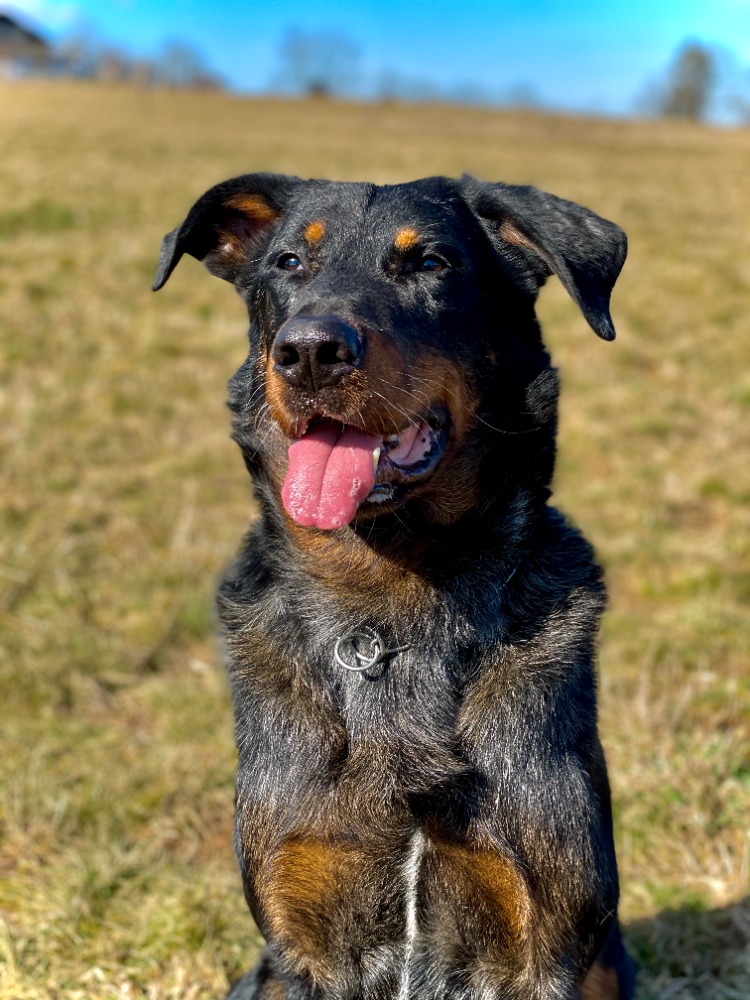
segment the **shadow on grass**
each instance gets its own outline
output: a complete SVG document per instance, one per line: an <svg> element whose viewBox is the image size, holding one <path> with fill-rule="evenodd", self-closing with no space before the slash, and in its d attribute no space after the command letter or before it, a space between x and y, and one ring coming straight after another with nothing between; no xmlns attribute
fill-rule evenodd
<svg viewBox="0 0 750 1000"><path fill-rule="evenodd" d="M639 966L637 1000L750 1000L750 896L722 909L704 910L694 906L687 906L674 910L666 910L654 917L631 922L625 929L628 946Z"/></svg>

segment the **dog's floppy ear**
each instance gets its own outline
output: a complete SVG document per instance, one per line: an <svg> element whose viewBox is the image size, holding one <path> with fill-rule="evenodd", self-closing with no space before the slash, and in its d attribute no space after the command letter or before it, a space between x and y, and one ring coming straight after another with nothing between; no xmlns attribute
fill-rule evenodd
<svg viewBox="0 0 750 1000"><path fill-rule="evenodd" d="M466 199L477 215L493 224L492 235L514 249L533 253L545 265L539 280L554 272L578 306L592 329L604 340L614 340L615 332L609 310L611 292L623 265L627 251L626 235L618 226L575 203L561 199L533 187L481 182L464 175L462 182Z"/></svg>
<svg viewBox="0 0 750 1000"><path fill-rule="evenodd" d="M204 263L211 273L229 281L234 281L241 265L252 259L254 247L263 234L269 231L280 219L291 190L300 182L298 178L272 174L256 173L233 178L210 189L193 205L182 225L165 236L162 243L159 264L152 288L156 291L163 287L183 255L187 253Z"/></svg>

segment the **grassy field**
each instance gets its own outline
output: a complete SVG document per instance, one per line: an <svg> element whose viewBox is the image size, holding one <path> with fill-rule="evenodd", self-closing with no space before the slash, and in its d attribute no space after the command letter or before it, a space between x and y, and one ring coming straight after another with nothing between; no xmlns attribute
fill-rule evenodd
<svg viewBox="0 0 750 1000"><path fill-rule="evenodd" d="M259 940L244 903L231 847L234 754L229 701L213 635L212 588L254 511L239 453L229 440L224 383L244 356L245 314L239 298L190 259L158 297L149 292L161 237L206 187L233 174L258 169L384 182L468 170L486 179L530 182L587 205L624 225L632 251L614 298L617 343L598 342L555 280L543 293L540 310L564 384L557 501L595 541L612 593L601 648L601 721L612 775L627 938L642 967L640 1000L725 1000L750 997L750 339L750 132L724 132L676 124L607 122L472 110L258 102L222 96L107 89L86 85L0 82L0 357L0 546L0 998L148 998L152 1000L216 998L253 959Z"/></svg>

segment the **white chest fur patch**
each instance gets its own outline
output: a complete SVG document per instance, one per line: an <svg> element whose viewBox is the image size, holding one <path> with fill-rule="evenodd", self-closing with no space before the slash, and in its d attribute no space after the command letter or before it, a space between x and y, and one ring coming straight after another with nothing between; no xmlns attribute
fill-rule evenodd
<svg viewBox="0 0 750 1000"><path fill-rule="evenodd" d="M417 895L421 863L424 852L425 842L424 837L421 831L416 831L411 838L409 851L405 861L403 870L405 886L405 905L406 911L404 953L404 968L399 996L399 1000L408 1000L409 990L410 968L414 945L418 930L417 911Z"/></svg>

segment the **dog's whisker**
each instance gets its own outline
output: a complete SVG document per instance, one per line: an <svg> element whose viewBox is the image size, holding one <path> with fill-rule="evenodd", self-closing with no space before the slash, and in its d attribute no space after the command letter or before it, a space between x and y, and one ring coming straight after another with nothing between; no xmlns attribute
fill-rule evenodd
<svg viewBox="0 0 750 1000"><path fill-rule="evenodd" d="M506 435L521 435L535 433L543 429L543 425L539 425L529 428L514 430L510 430L497 427L493 425L483 418L475 411L473 411L464 405L464 409L475 419L491 430L498 433Z"/></svg>
<svg viewBox="0 0 750 1000"><path fill-rule="evenodd" d="M390 407L403 414L409 424L413 423L413 417L405 410L387 398L387 397L370 386L370 391L381 399Z"/></svg>
<svg viewBox="0 0 750 1000"><path fill-rule="evenodd" d="M432 406L427 404L430 402L428 397L415 394L414 392L391 383L379 376L378 379L378 384L390 387L409 396L414 399L419 403L421 412L427 414L435 416L436 412ZM414 422L414 416L408 416L402 408L398 409L408 417L410 423Z"/></svg>
<svg viewBox="0 0 750 1000"><path fill-rule="evenodd" d="M410 396L423 405L427 405L430 401L428 396L420 390L407 389L406 387L397 385L388 381L381 376L378 376L379 384L387 386Z"/></svg>

